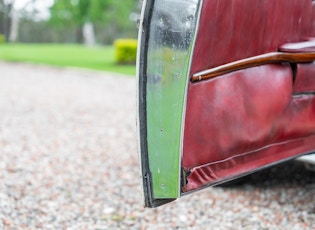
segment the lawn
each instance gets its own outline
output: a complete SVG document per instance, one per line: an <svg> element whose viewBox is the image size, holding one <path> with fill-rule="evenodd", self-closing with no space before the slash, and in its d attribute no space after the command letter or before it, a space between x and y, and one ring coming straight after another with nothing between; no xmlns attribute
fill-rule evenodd
<svg viewBox="0 0 315 230"><path fill-rule="evenodd" d="M115 64L115 51L113 46L108 46L88 47L80 45L58 44L4 44L0 46L0 60L15 62L25 62L39 64L44 64L61 67L75 67L106 71L130 75L135 75L136 70L134 65L119 65Z"/></svg>

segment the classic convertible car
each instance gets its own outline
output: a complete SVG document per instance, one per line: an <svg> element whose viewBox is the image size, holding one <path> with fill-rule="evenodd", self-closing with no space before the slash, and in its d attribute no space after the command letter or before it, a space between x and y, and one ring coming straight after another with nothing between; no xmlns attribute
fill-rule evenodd
<svg viewBox="0 0 315 230"><path fill-rule="evenodd" d="M138 81L138 119L139 149L145 205L149 207L156 207L203 188L225 182L230 181L281 162L303 156L300 160L314 166L314 156L306 154L315 153L315 2L310 0L145 0L143 6L139 34L139 44L137 69Z"/></svg>

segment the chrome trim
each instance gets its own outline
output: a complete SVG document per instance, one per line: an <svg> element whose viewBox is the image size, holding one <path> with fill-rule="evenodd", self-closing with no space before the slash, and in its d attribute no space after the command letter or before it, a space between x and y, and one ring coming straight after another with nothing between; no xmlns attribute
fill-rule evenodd
<svg viewBox="0 0 315 230"><path fill-rule="evenodd" d="M198 36L200 18L201 16L202 7L204 2L204 0L200 0L198 4L198 11L196 23L196 28L195 28L193 41L191 46L190 55L190 59L188 64L189 66L189 70L188 68L186 79L186 83L184 97L183 111L182 120L181 130L180 145L180 152L179 156L180 158L179 160L180 164L179 181L182 181L182 166L183 150L184 136L185 124L186 112L187 104L188 86L190 82L190 75L192 60L193 55L196 42L197 34ZM183 195L182 194L181 189L181 184L179 184L179 194Z"/></svg>

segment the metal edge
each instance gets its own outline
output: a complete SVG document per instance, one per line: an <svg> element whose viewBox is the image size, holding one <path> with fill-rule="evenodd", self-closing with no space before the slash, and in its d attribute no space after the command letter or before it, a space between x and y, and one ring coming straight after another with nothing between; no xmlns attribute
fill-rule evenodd
<svg viewBox="0 0 315 230"><path fill-rule="evenodd" d="M297 158L298 159L294 159L298 162L300 162L304 164L304 167L308 170L315 172L315 155L313 151L312 153L305 155L302 156Z"/></svg>
<svg viewBox="0 0 315 230"><path fill-rule="evenodd" d="M154 199L152 184L151 174L149 164L148 150L147 139L147 129L146 98L146 89L147 79L146 75L147 63L147 56L148 44L150 36L150 24L155 1L156 0L144 0L142 10L139 28L138 40L137 63L136 71L137 75L137 119L138 151L138 155L140 159L140 169L143 192L145 207L154 208L170 202L176 199Z"/></svg>
<svg viewBox="0 0 315 230"><path fill-rule="evenodd" d="M296 160L301 162L315 165L315 156L314 152L311 152L311 153L298 157Z"/></svg>

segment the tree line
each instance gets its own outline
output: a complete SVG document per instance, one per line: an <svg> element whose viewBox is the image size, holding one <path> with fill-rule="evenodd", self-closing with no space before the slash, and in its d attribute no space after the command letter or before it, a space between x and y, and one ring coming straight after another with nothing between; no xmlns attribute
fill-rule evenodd
<svg viewBox="0 0 315 230"><path fill-rule="evenodd" d="M30 0L26 1L25 5L22 9L16 10L14 6L17 0L0 0L0 34L4 34L8 42L34 42L80 43L84 43L89 45L100 44L106 44L111 43L116 38L133 38L137 36L137 31L135 19L140 11L140 4L138 0L127 0L123 1L111 0L54 0L52 5L48 8L50 17L45 18L41 18L41 13L37 8L26 7L34 5L39 0Z"/></svg>

